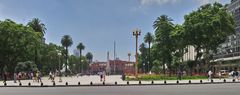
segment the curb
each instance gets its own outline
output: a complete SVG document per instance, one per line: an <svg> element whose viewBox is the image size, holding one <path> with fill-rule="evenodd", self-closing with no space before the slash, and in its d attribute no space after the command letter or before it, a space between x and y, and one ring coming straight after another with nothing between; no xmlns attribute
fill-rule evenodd
<svg viewBox="0 0 240 95"><path fill-rule="evenodd" d="M199 83L201 82L197 83L176 83L178 82L174 83L156 83L152 84L152 83L147 84L143 84L139 82L141 84L129 84L131 83L127 84L128 83L124 84L105 84L107 83L103 84L102 83L94 84L85 84L77 85L79 84L73 85L66 84L64 85L31 85L29 86L28 84L19 86L20 85L8 85L10 86L6 85L7 86L1 85L0 87L29 87L27 88L32 87L89 87L104 86L143 86L158 85L194 85L198 84L202 85L207 84L227 84L240 83L240 82L236 82L236 81L234 82L205 82Z"/></svg>

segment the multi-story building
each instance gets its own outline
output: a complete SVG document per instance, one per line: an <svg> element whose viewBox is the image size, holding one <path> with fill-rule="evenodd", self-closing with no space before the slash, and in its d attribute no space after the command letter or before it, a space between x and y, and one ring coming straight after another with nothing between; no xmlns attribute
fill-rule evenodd
<svg viewBox="0 0 240 95"><path fill-rule="evenodd" d="M98 72L100 72L105 71L107 63L108 62L100 62L96 61L90 64L90 73L93 74L98 74Z"/></svg>
<svg viewBox="0 0 240 95"><path fill-rule="evenodd" d="M214 61L218 64L214 66L216 70L234 70L236 67L239 71L240 61L240 0L231 0L231 3L227 6L229 13L230 11L233 15L236 23L236 27L235 29L236 33L233 35L229 36L225 42L219 46L218 51L214 56Z"/></svg>
<svg viewBox="0 0 240 95"><path fill-rule="evenodd" d="M190 46L185 47L187 48L187 52L183 55L183 61L194 60L195 60L196 52L195 53L195 48L194 47L189 45Z"/></svg>
<svg viewBox="0 0 240 95"><path fill-rule="evenodd" d="M109 60L106 62L97 62L97 61L90 64L90 70L91 74L97 74L99 72L106 71L107 69L107 64L111 65L110 66L110 70L109 74L123 74L121 73L129 74L133 74L135 69L134 66L135 63L134 62L124 61L117 59L115 60Z"/></svg>
<svg viewBox="0 0 240 95"><path fill-rule="evenodd" d="M130 73L134 73L134 62L123 61L118 59L114 60L109 60L110 66L111 70L110 68L112 74L114 74L115 72L115 74Z"/></svg>

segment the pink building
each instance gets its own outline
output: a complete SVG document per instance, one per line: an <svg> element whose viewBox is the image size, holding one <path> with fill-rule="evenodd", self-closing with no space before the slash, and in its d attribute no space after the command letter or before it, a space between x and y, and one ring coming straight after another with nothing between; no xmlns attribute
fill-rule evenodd
<svg viewBox="0 0 240 95"><path fill-rule="evenodd" d="M115 60L109 60L110 68L110 74L123 74L121 73L130 74L134 74L134 64L136 63L132 62L124 61L120 60L116 59L118 60L113 61ZM106 70L106 67L108 62L92 62L94 63L90 64L90 70L91 74L97 74L99 72Z"/></svg>

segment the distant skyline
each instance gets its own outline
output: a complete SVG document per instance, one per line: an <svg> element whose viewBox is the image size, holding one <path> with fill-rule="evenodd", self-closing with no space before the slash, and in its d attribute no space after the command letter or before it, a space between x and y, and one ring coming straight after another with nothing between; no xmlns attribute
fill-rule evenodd
<svg viewBox="0 0 240 95"><path fill-rule="evenodd" d="M74 54L73 50L75 50L78 43L81 42L85 45L85 50L83 50L83 56L88 52L93 52L93 60L103 61L107 61L107 52L110 51L110 59L113 59L114 47L114 40L116 43L116 52L117 58L120 58L122 60L129 60L127 55L130 51L131 55L131 61L135 60L134 56L135 54L135 39L132 34L132 31L137 28L141 29L142 33L139 39L139 44L141 44L146 33L150 32L154 35L154 30L152 26L157 17L161 15L167 15L175 21L172 21L176 24L182 24L184 20L184 15L188 14L202 5L208 3L212 3L216 1L225 4L230 3L231 0L0 0L0 20L10 19L19 23L25 24L33 18L38 18L45 24L47 29L45 35L46 43L54 43L61 46L60 42L63 35L70 35L73 40L73 44L70 48L70 54Z"/></svg>

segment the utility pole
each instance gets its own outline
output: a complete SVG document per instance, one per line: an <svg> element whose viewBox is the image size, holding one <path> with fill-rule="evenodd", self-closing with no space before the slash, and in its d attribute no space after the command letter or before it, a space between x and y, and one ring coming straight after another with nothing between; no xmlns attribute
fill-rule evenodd
<svg viewBox="0 0 240 95"><path fill-rule="evenodd" d="M136 61L135 66L135 76L137 79L138 75L138 66L137 68L138 62L138 36L140 36L141 32L141 30L139 29L135 29L137 30L133 30L133 36L135 36L136 40L136 53L135 57Z"/></svg>

